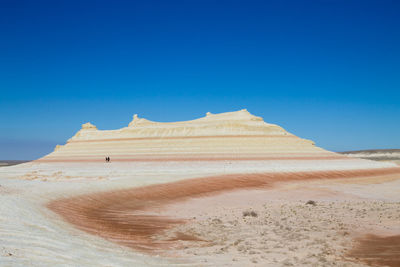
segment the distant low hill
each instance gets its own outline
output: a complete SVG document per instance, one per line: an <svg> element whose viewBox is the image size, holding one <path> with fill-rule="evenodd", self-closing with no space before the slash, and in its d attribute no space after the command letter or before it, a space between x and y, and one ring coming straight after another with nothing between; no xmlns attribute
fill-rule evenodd
<svg viewBox="0 0 400 267"><path fill-rule="evenodd" d="M400 164L400 149L376 149L374 150L364 150L354 151L338 152L341 154L346 155L351 157L355 157L372 160L381 161L391 161Z"/></svg>
<svg viewBox="0 0 400 267"><path fill-rule="evenodd" d="M0 160L0 167L10 166L19 164L24 163L29 161L23 160Z"/></svg>

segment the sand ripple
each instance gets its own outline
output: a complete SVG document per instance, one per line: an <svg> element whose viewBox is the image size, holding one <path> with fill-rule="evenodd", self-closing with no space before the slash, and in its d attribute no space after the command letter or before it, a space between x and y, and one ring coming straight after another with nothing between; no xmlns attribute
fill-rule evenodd
<svg viewBox="0 0 400 267"><path fill-rule="evenodd" d="M364 177L400 173L400 168L336 171L325 171L285 173L242 174L217 176L191 179L177 182L109 192L105 192L58 200L49 203L48 208L59 214L67 221L87 232L98 235L109 240L143 251L150 253L166 249L178 240L156 240L155 236L172 227L185 222L185 220L166 216L150 215L145 213L152 210L156 210L165 205L195 197L207 196L218 193L242 189L269 187L276 182L309 180L314 179L326 179ZM191 238L186 236L183 238Z"/></svg>

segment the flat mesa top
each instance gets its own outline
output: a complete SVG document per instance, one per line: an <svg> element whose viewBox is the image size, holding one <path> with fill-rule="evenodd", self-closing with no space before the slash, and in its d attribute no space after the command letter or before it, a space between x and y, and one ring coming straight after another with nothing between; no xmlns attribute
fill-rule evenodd
<svg viewBox="0 0 400 267"><path fill-rule="evenodd" d="M82 125L82 129L68 141L70 142L84 140L110 139L142 137L161 137L208 136L248 136L293 136L278 125L265 123L262 118L251 114L245 109L239 111L214 114L208 112L205 117L199 118L194 120L175 122L156 122L141 118L135 114L128 126L120 129L112 130L98 130L96 126L88 122Z"/></svg>

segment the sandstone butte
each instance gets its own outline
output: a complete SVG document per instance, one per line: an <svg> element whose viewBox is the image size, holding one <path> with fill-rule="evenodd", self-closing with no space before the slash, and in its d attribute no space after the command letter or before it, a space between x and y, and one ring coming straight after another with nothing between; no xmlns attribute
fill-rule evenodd
<svg viewBox="0 0 400 267"><path fill-rule="evenodd" d="M346 158L343 156L317 147L312 141L300 138L288 132L278 125L266 123L262 118L251 114L244 109L239 111L214 114L208 112L205 117L188 121L165 123L151 121L134 115L132 122L126 127L115 130L98 130L96 126L90 123L85 123L79 131L63 145L58 145L53 152L38 160L38 162L80 162L84 161L97 162L103 162L106 156L110 156L112 161L155 161L174 160L179 161L202 160L246 160L325 159L331 159Z"/></svg>

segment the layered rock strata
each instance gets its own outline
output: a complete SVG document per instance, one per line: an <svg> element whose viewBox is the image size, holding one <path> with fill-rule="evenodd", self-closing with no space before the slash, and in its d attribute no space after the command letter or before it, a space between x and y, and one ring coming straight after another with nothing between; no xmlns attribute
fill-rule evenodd
<svg viewBox="0 0 400 267"><path fill-rule="evenodd" d="M99 130L91 123L83 124L81 129L64 145L58 145L53 152L39 160L43 162L84 161L102 162L107 155L113 161L160 161L217 160L241 160L330 159L346 158L344 156L330 152L316 146L312 141L300 138L286 131L280 126L264 122L262 118L252 115L246 110L239 111L216 114L207 113L205 117L189 121L167 123L153 122L134 115L132 122L126 127L116 130Z"/></svg>

